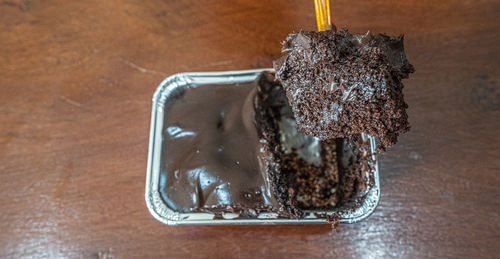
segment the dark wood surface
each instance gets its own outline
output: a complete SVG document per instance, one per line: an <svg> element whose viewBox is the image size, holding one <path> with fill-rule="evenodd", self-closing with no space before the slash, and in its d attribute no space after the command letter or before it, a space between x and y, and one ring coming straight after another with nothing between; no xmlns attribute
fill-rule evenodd
<svg viewBox="0 0 500 259"><path fill-rule="evenodd" d="M300 226L195 226L171 227L159 223L149 214L144 201L145 178L152 93L165 76L184 71L216 71L268 67L280 53L280 43L290 31L315 29L313 1L201 1L160 1L116 0L70 1L0 0L0 257L80 258L96 257L135 258L176 257L184 258L215 257L339 257L344 258L417 257L498 257L500 253L500 27L500 2L495 0L472 1L388 0L355 1L332 0L333 18L338 27L348 26L354 32L404 33L408 58L418 71L404 84L412 130L380 159L382 196L380 204L372 216L360 223L340 226L336 234L328 225Z"/></svg>

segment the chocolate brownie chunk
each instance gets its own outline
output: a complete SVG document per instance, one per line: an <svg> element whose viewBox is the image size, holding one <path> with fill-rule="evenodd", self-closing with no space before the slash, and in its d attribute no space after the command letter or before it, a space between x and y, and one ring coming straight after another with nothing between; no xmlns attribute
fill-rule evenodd
<svg viewBox="0 0 500 259"><path fill-rule="evenodd" d="M351 34L345 29L339 32L332 31L314 32L305 31L289 34L283 45L283 52L289 53L274 62L277 78L282 83L296 119L299 131L312 135L322 140L354 136L363 132L378 137L380 141L379 146L382 150L396 143L399 134L406 132L410 129L405 109L408 107L403 98L401 79L406 78L414 71L413 65L409 64L404 53L403 36L396 38L381 34Z"/></svg>

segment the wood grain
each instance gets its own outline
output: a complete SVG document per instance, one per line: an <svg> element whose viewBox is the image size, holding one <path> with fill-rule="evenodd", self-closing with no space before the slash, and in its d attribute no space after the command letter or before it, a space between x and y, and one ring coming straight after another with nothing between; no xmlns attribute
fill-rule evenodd
<svg viewBox="0 0 500 259"><path fill-rule="evenodd" d="M155 220L146 209L144 198L145 175L152 93L163 78L176 72L193 71L214 71L270 67L272 60L280 55L280 43L290 31L315 29L313 1L273 1L269 3L248 0L226 1L168 1L106 0L70 1L0 0L0 257L67 258L93 257L146 258L309 257L325 258L435 257L494 258L500 254L500 40L500 2L493 0L474 1L386 0L354 1L332 0L332 14L337 27L348 26L353 32L386 32L392 34L405 33L407 55L418 71L406 82L405 92L412 129L397 145L380 158L382 200L375 213L363 222L351 225L341 225L338 233L332 232L328 225L304 226L202 226L168 227Z"/></svg>

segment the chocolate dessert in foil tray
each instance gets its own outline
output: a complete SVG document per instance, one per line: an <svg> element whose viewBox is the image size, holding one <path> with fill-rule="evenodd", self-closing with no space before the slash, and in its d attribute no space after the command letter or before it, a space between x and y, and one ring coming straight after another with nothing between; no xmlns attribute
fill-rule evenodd
<svg viewBox="0 0 500 259"><path fill-rule="evenodd" d="M354 143L341 138L322 141L297 130L295 120L284 91L279 82L275 81L273 69L213 73L183 73L171 76L162 83L154 95L146 188L146 202L153 216L162 222L170 225L185 224L254 224L323 223L335 220L342 222L356 222L368 216L375 208L379 199L378 173L374 138L364 134Z"/></svg>
<svg viewBox="0 0 500 259"><path fill-rule="evenodd" d="M270 69L238 71L176 74L163 81L154 94L152 114L146 187L146 201L152 216L169 225L190 224L284 224L356 222L365 218L375 209L380 197L376 152L385 150L396 142L399 134L409 130L401 80L414 71L404 55L402 37L396 38L384 35L350 34L346 29L339 32L332 30L320 32L303 32L290 34L284 43L283 51L288 53L273 64L276 70Z"/></svg>

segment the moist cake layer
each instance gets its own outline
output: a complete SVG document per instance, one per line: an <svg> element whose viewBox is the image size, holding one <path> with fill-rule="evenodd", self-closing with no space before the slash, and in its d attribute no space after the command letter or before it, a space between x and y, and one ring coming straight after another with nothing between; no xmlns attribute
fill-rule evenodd
<svg viewBox="0 0 500 259"><path fill-rule="evenodd" d="M304 215L304 210L332 210L336 207L358 197L353 193L367 187L361 185L363 174L360 166L354 166L358 170L351 170L354 164L366 164L368 157L357 157L361 150L354 150L352 146L342 139L326 140L322 141L316 138L297 131L294 117L286 97L285 92L279 82L275 81L272 73L264 73L260 75L255 108L257 128L264 144L264 151L266 155L261 156L266 159L267 172L271 185L270 187L285 211L296 217ZM368 166L362 168L368 170Z"/></svg>
<svg viewBox="0 0 500 259"><path fill-rule="evenodd" d="M283 89L279 83L274 80L274 76L269 73L263 73L259 78L258 91L255 106L257 128L262 139L265 155L262 156L266 162L267 168L267 176L270 180L270 187L285 211L296 217L302 216L305 209L334 208L338 201L338 196L336 190L338 182L338 166L336 156L335 141L322 142L318 139L304 134L297 131L293 116Z"/></svg>
<svg viewBox="0 0 500 259"><path fill-rule="evenodd" d="M351 34L345 29L339 32L331 31L316 32L308 31L289 34L283 45L283 52L288 52L287 55L274 62L277 78L282 83L296 119L299 130L324 140L342 137L350 137L357 134L364 133L379 137L382 149L396 143L399 134L410 130L406 112L407 105L403 98L401 79L405 78L415 70L408 62L404 52L402 35L397 38L379 34Z"/></svg>

